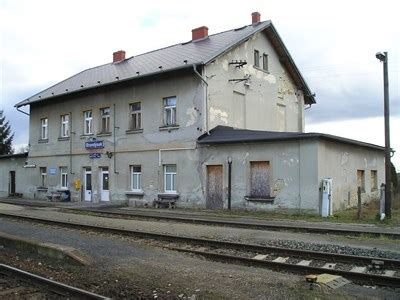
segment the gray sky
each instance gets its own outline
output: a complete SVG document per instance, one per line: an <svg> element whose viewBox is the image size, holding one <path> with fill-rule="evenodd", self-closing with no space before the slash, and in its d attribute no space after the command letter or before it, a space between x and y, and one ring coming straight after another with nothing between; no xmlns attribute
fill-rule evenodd
<svg viewBox="0 0 400 300"><path fill-rule="evenodd" d="M306 111L306 131L316 131L329 133L383 145L384 141L383 120L383 97L382 66L375 57L376 51L389 51L390 98L391 104L391 132L392 146L399 152L393 159L396 166L400 171L400 23L398 16L400 6L394 1L284 1L206 1L114 1L38 0L32 1L0 0L0 43L1 89L0 108L4 110L15 132L15 145L28 144L28 118L14 109L14 104L84 69L110 62L114 50L125 49L128 57L191 39L191 29L204 25L209 26L209 33L215 33L249 24L251 11L260 11L262 20L271 19L312 90L316 93L317 105Z"/></svg>

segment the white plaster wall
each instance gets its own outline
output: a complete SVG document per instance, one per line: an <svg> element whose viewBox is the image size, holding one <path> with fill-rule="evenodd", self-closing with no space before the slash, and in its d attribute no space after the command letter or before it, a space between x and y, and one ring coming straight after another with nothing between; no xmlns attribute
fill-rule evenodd
<svg viewBox="0 0 400 300"><path fill-rule="evenodd" d="M384 152L363 147L329 141L321 141L318 148L318 180L320 185L324 178L333 178L333 211L341 210L351 206L357 206L357 170L365 170L365 193L362 193L362 201L366 202L379 197L379 191L380 185L384 180ZM371 170L377 170L378 176L378 190L371 190Z"/></svg>
<svg viewBox="0 0 400 300"><path fill-rule="evenodd" d="M218 58L213 62L206 66L204 74L208 83L209 129L219 125L223 125L256 130L304 132L304 99L302 91L297 88L280 62L278 56L264 33L260 32L232 50ZM254 68L254 49L259 50L261 56L264 53L268 54L269 66L268 72L262 70L262 58L260 58L260 68ZM248 63L240 69L228 63L236 60L244 60ZM243 82L229 82L229 79L243 78L249 75L248 86ZM278 112L279 108L285 110L284 114ZM287 117L284 120L280 119L283 115Z"/></svg>

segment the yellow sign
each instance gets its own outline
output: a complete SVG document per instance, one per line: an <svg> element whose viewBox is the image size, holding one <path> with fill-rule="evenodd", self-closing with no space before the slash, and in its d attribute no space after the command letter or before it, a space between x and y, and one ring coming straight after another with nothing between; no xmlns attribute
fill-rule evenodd
<svg viewBox="0 0 400 300"><path fill-rule="evenodd" d="M81 183L80 179L76 179L74 182L74 186L76 190L79 190L81 187Z"/></svg>

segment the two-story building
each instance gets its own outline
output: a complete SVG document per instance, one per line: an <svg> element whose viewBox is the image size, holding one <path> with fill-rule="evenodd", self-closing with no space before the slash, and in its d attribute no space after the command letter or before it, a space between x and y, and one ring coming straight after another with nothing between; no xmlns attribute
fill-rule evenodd
<svg viewBox="0 0 400 300"><path fill-rule="evenodd" d="M70 190L72 201L121 201L136 205L148 205L158 198L176 198L179 207L227 208L230 198L232 207L263 209L297 209L318 212L321 206L321 181L325 178L333 178L333 210L343 208L355 203L357 186L362 186L365 200L376 197L379 183L383 182L384 155L382 147L329 135L304 133L304 108L316 103L314 97L271 21L260 21L260 13L254 12L250 25L215 34L208 34L208 28L204 26L192 30L192 40L139 55L126 58L124 51L115 52L111 63L85 70L17 104L18 110L29 105L29 155L19 168L23 171L16 183L17 191L25 197L44 198L53 191ZM3 174L0 189L3 195L9 193L11 170L6 162L10 158L0 160Z"/></svg>

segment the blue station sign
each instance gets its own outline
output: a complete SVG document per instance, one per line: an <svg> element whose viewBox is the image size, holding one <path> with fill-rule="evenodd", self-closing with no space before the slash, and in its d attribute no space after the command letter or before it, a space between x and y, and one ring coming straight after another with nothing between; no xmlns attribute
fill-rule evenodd
<svg viewBox="0 0 400 300"><path fill-rule="evenodd" d="M101 153L91 153L90 155L89 153L89 158L94 159L96 159L101 157Z"/></svg>
<svg viewBox="0 0 400 300"><path fill-rule="evenodd" d="M99 149L104 148L104 143L105 142L96 140L94 141L89 141L85 142L85 148L88 149Z"/></svg>

